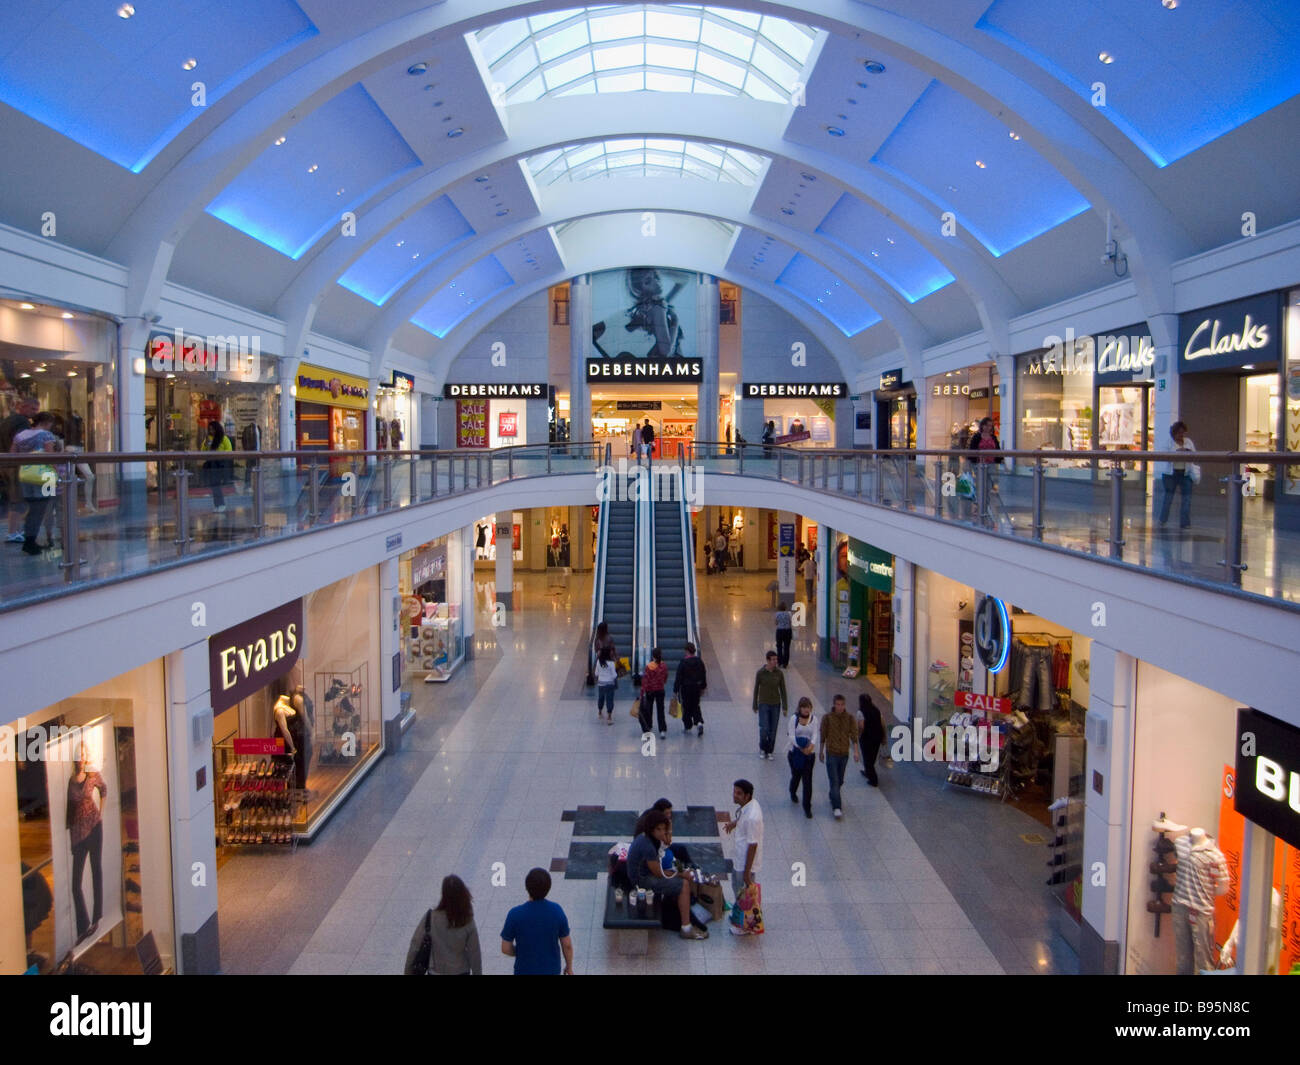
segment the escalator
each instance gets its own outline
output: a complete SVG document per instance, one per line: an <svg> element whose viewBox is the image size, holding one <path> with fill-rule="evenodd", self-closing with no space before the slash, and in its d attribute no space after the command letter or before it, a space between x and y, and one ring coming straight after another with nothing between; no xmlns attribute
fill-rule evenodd
<svg viewBox="0 0 1300 1065"><path fill-rule="evenodd" d="M670 493L675 499L660 499L653 504L653 532L654 594L653 607L654 645L659 647L669 671L669 690L678 664L684 654L684 645L688 640L698 645L694 573L690 536L689 509L682 500L680 476L673 476Z"/></svg>
<svg viewBox="0 0 1300 1065"><path fill-rule="evenodd" d="M598 561L596 596L594 604L594 622L606 621L619 657L633 658L634 601L636 545L635 504L631 502L606 502L602 508L601 517L606 526L600 530L599 541L602 553Z"/></svg>

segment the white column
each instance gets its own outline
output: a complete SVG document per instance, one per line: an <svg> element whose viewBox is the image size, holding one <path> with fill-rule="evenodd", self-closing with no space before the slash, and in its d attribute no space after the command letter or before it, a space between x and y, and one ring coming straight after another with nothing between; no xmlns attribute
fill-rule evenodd
<svg viewBox="0 0 1300 1065"><path fill-rule="evenodd" d="M203 639L165 657L168 704L169 787L171 819L172 877L177 940L181 943L176 971L187 974L212 974L219 971L218 907L212 743L213 714L209 688L209 662L207 640Z"/></svg>
<svg viewBox="0 0 1300 1065"><path fill-rule="evenodd" d="M279 442L266 442L268 450L273 446L278 450L285 451L296 450L298 445L297 439L295 386L300 360L295 357L286 356L279 359L278 363L280 387L279 401L280 405L279 430Z"/></svg>
<svg viewBox="0 0 1300 1065"><path fill-rule="evenodd" d="M823 525L820 531L817 553L818 558L816 567L818 579L815 584L816 594L815 611L817 636L823 640L838 632L838 604L834 590L836 573L833 545L837 542L837 533Z"/></svg>
<svg viewBox="0 0 1300 1065"><path fill-rule="evenodd" d="M437 396L426 394L420 394L419 399L420 414L419 425L418 448L438 448L438 441L440 400ZM418 443L412 442L411 447L416 447Z"/></svg>
<svg viewBox="0 0 1300 1065"><path fill-rule="evenodd" d="M1014 355L998 355L995 359L999 380L999 393L996 404L998 410L1001 431L999 437L1004 449L1013 450L1019 446L1020 432L1017 416L1018 381L1016 377L1015 366L1016 361ZM994 409L994 397L990 396L990 412Z"/></svg>
<svg viewBox="0 0 1300 1065"><path fill-rule="evenodd" d="M1155 450L1165 450L1173 447L1169 434L1169 427L1180 418L1180 378L1178 366L1178 316L1174 314L1161 314L1148 317L1148 324L1155 349L1155 380L1153 446Z"/></svg>
<svg viewBox="0 0 1300 1065"><path fill-rule="evenodd" d="M118 333L119 347L114 385L117 414L117 434L116 449L125 452L145 452L145 430L146 380L144 375L136 373L136 360L145 358L150 324L138 317L123 321ZM144 464L127 464L122 467L119 494L119 505L124 515L142 513L146 504L146 484L147 472ZM157 415L161 419L165 413L158 410Z"/></svg>
<svg viewBox="0 0 1300 1065"><path fill-rule="evenodd" d="M475 538L475 529L472 524L454 534L453 539L459 539L460 606L464 641L464 653L467 660L474 657L474 640L477 602L474 574ZM448 568L453 565L453 557L449 548Z"/></svg>
<svg viewBox="0 0 1300 1065"><path fill-rule="evenodd" d="M1131 769L1133 735L1136 662L1132 657L1093 640L1091 650L1085 786L1081 968L1084 973L1118 973L1123 970L1129 881L1129 852L1132 833L1142 833L1153 838L1149 825L1130 825L1129 812L1132 788ZM1144 839L1143 853L1149 852L1151 839Z"/></svg>
<svg viewBox="0 0 1300 1065"><path fill-rule="evenodd" d="M793 557L783 564L783 560L780 556L781 542L781 527L788 525L793 529L795 522L795 516L792 512L780 511L778 515L778 568L779 594L789 598L785 601L792 602L802 597L796 595L797 585L799 578ZM710 536L716 527L716 520L710 527ZM811 610L813 606L809 603L806 609ZM796 542L795 547L796 551L798 546Z"/></svg>
<svg viewBox="0 0 1300 1065"><path fill-rule="evenodd" d="M512 511L496 513L495 520L496 555L495 564L496 594L495 604L503 607L508 611L514 610L513 596Z"/></svg>
<svg viewBox="0 0 1300 1065"><path fill-rule="evenodd" d="M701 275L701 282L697 288L695 353L703 362L703 378L699 390L696 438L702 441L715 441L721 439L718 425L720 384L718 344L719 340L719 297L717 279L709 275Z"/></svg>
<svg viewBox="0 0 1300 1065"><path fill-rule="evenodd" d="M570 287L570 440L576 442L592 440L590 391L587 384L585 367L588 354L594 354L591 344L593 318L591 278L588 274L573 278Z"/></svg>
<svg viewBox="0 0 1300 1065"><path fill-rule="evenodd" d="M895 556L893 566L893 651L900 661L899 677L894 678L893 706L895 719L901 721L909 720L909 709L912 705L912 693L914 672L913 660L915 577L913 564Z"/></svg>
<svg viewBox="0 0 1300 1065"><path fill-rule="evenodd" d="M380 563L379 570L379 614L380 618L379 637L379 657L381 718L383 722L385 751L395 753L401 747L401 709L400 686L394 691L392 671L393 654L401 652L401 638L402 610L399 580L399 558L396 554Z"/></svg>
<svg viewBox="0 0 1300 1065"><path fill-rule="evenodd" d="M1241 862L1241 881L1236 972L1240 975L1266 975L1270 965L1277 965L1278 958L1271 956L1269 940L1274 872L1275 836L1247 819L1245 821Z"/></svg>
<svg viewBox="0 0 1300 1065"><path fill-rule="evenodd" d="M371 376L368 380L368 392L366 414L366 426L365 449L372 450L377 448L378 437L377 432L377 412L376 408L378 397L379 378Z"/></svg>

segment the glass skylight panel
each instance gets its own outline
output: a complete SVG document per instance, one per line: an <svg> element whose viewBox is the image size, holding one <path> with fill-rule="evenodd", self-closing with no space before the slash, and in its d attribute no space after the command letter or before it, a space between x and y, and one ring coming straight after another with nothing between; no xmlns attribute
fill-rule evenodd
<svg viewBox="0 0 1300 1065"><path fill-rule="evenodd" d="M590 143L542 153L527 160L528 167L538 184L544 186L565 178L573 182L614 173L651 177L688 177L711 181L726 181L749 187L755 184L763 163L761 158L748 152L716 145L661 139L647 140L622 138L616 141Z"/></svg>
<svg viewBox="0 0 1300 1065"><path fill-rule="evenodd" d="M525 102L546 95L625 91L690 92L747 96L784 103L806 61L817 32L809 27L758 14L682 5L664 6L645 4L577 9L521 19L478 32L476 38L489 67L491 79L506 85L506 104Z"/></svg>

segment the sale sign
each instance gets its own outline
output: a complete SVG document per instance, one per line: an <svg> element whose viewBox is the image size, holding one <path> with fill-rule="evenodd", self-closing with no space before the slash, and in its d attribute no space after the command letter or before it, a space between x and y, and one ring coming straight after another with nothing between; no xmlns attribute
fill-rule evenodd
<svg viewBox="0 0 1300 1065"><path fill-rule="evenodd" d="M518 413L514 411L504 411L499 413L499 418L498 435L501 437L517 437Z"/></svg>
<svg viewBox="0 0 1300 1065"><path fill-rule="evenodd" d="M989 695L982 695L967 691L957 691L954 697L954 705L958 708L963 709L1010 714L1012 710L1011 699Z"/></svg>
<svg viewBox="0 0 1300 1065"><path fill-rule="evenodd" d="M488 448L488 400L457 400L456 405L457 448Z"/></svg>
<svg viewBox="0 0 1300 1065"><path fill-rule="evenodd" d="M234 754L239 755L283 755L285 751L284 739L278 738L235 738L233 742Z"/></svg>

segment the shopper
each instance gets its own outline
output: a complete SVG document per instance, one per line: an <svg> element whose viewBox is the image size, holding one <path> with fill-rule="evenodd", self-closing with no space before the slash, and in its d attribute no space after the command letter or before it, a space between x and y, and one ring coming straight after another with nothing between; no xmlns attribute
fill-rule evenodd
<svg viewBox="0 0 1300 1065"><path fill-rule="evenodd" d="M763 457L767 459L772 457L772 446L775 436L775 430L774 421L768 421L764 427L761 437L761 442L763 445Z"/></svg>
<svg viewBox="0 0 1300 1065"><path fill-rule="evenodd" d="M683 712L682 719L684 730L688 732L693 725L697 727L697 736L703 736L704 728L700 706L700 697L707 687L707 671L705 665L697 655L694 643L686 642L684 646L685 655L679 663L674 680L674 692L681 700Z"/></svg>
<svg viewBox="0 0 1300 1065"><path fill-rule="evenodd" d="M20 481L22 495L28 506L24 522L22 549L26 555L39 555L38 535L44 517L55 496L47 493L46 483L29 483ZM52 430L54 419L50 412L43 411L34 415L31 428L17 432L10 451L17 454L33 454L39 452L54 452L59 450L60 442ZM15 480L20 479L21 474L16 471Z"/></svg>
<svg viewBox="0 0 1300 1065"><path fill-rule="evenodd" d="M697 929L692 925L690 915L691 896L685 878L675 875L675 870L665 868L660 861L660 845L666 846L670 834L667 827L669 820L665 813L653 809L645 815L643 832L634 839L627 856L627 874L634 887L653 891L662 901L663 906L676 905L680 918L680 935L682 939L701 940L709 938L707 930Z"/></svg>
<svg viewBox="0 0 1300 1065"><path fill-rule="evenodd" d="M732 798L738 809L734 817L725 824L726 833L734 835L735 847L733 862L733 886L738 898L743 890L756 884L756 876L762 865L762 849L764 830L762 808L753 797L753 784L744 778L734 781ZM745 934L733 925L731 930L737 934Z"/></svg>
<svg viewBox="0 0 1300 1065"><path fill-rule="evenodd" d="M776 650L778 658L778 666L783 669L789 666L792 637L792 616L785 601L781 601L775 616L775 628Z"/></svg>
<svg viewBox="0 0 1300 1065"><path fill-rule="evenodd" d="M725 573L727 565L728 536L721 524L714 540L714 561L718 573Z"/></svg>
<svg viewBox="0 0 1300 1065"><path fill-rule="evenodd" d="M617 655L614 642L609 633L607 623L603 620L597 625L593 641L593 657L598 657L601 648L608 648L611 660L617 663Z"/></svg>
<svg viewBox="0 0 1300 1065"><path fill-rule="evenodd" d="M655 437L655 431L648 418L647 418L641 430L642 452L648 463L652 456Z"/></svg>
<svg viewBox="0 0 1300 1065"><path fill-rule="evenodd" d="M789 740L787 756L791 771L789 790L792 802L798 802L797 788L802 784L803 792L803 808L807 818L812 818L812 797L813 773L816 762L817 719L814 713L811 699L802 696L799 701L796 714L789 718L788 731Z"/></svg>
<svg viewBox="0 0 1300 1065"><path fill-rule="evenodd" d="M553 884L549 872L540 868L532 868L525 877L525 887L530 900L509 910L501 932L501 953L515 958L514 975L573 975L573 948L567 916L559 905L546 899ZM564 955L561 969L561 951Z"/></svg>
<svg viewBox="0 0 1300 1065"><path fill-rule="evenodd" d="M25 495L19 476L20 467L13 465L4 468L3 481L6 492L6 499L8 532L7 541L11 543L24 543L24 534L20 529L25 508ZM39 411L39 403L31 397L22 397L17 402L13 411L0 422L0 453L8 453L12 450L15 437L20 433L32 428L32 421Z"/></svg>
<svg viewBox="0 0 1300 1065"><path fill-rule="evenodd" d="M428 911L416 928L408 950L405 968L406 975L425 975L430 972L440 975L482 975L482 961L479 937L473 914L472 896L459 876L449 875L442 880L440 900L436 908ZM418 958L426 935L432 946L423 968Z"/></svg>
<svg viewBox="0 0 1300 1065"><path fill-rule="evenodd" d="M814 609L815 599L816 561L814 553L806 551L806 556L802 565L802 573L804 578L805 592L805 599L810 609Z"/></svg>
<svg viewBox="0 0 1300 1065"><path fill-rule="evenodd" d="M978 456L971 459L973 465L1002 464L1002 457L995 453L1001 450L1001 445L994 431L994 424L991 416L981 419L976 430L972 433L966 444L966 450L979 452Z"/></svg>
<svg viewBox="0 0 1300 1065"><path fill-rule="evenodd" d="M651 731L653 726L652 710L657 707L657 713L660 738L666 738L665 701L665 687L669 668L663 663L661 650L657 647L652 649L650 660L643 669L641 681L641 724L643 733Z"/></svg>
<svg viewBox="0 0 1300 1065"><path fill-rule="evenodd" d="M1168 520L1175 492L1181 491L1180 528L1187 529L1191 523L1190 507L1193 485L1200 480L1200 467L1195 463L1184 459L1160 463L1161 472L1162 496L1158 521L1160 528L1164 528ZM1170 434L1174 451L1194 453L1196 449L1188 434L1186 423L1180 420L1171 425Z"/></svg>
<svg viewBox="0 0 1300 1065"><path fill-rule="evenodd" d="M851 747L854 762L860 761L856 718L848 713L844 696L838 694L833 697L832 712L822 718L820 724L820 756L826 766L829 784L830 800L833 816L837 819L842 818L841 790Z"/></svg>
<svg viewBox="0 0 1300 1065"><path fill-rule="evenodd" d="M862 756L862 767L861 772L871 787L877 787L879 783L875 767L880 748L885 738L885 731L881 712L867 693L859 693L860 744Z"/></svg>
<svg viewBox="0 0 1300 1065"><path fill-rule="evenodd" d="M756 672L752 708L759 716L760 757L772 761L778 716L789 712L784 674L778 666L778 657L776 651L767 651L765 665Z"/></svg>
<svg viewBox="0 0 1300 1065"><path fill-rule="evenodd" d="M596 666L594 670L598 697L597 715L598 721L603 708L606 712L607 725L612 725L617 676L616 666L609 647L602 647L598 655Z"/></svg>
<svg viewBox="0 0 1300 1065"><path fill-rule="evenodd" d="M230 468L233 464L231 459L213 458L203 462L204 478L211 489L214 513L224 513L225 507L222 488L230 479ZM208 426L208 436L204 450L215 452L229 452L233 450L231 442L220 422L212 419Z"/></svg>

